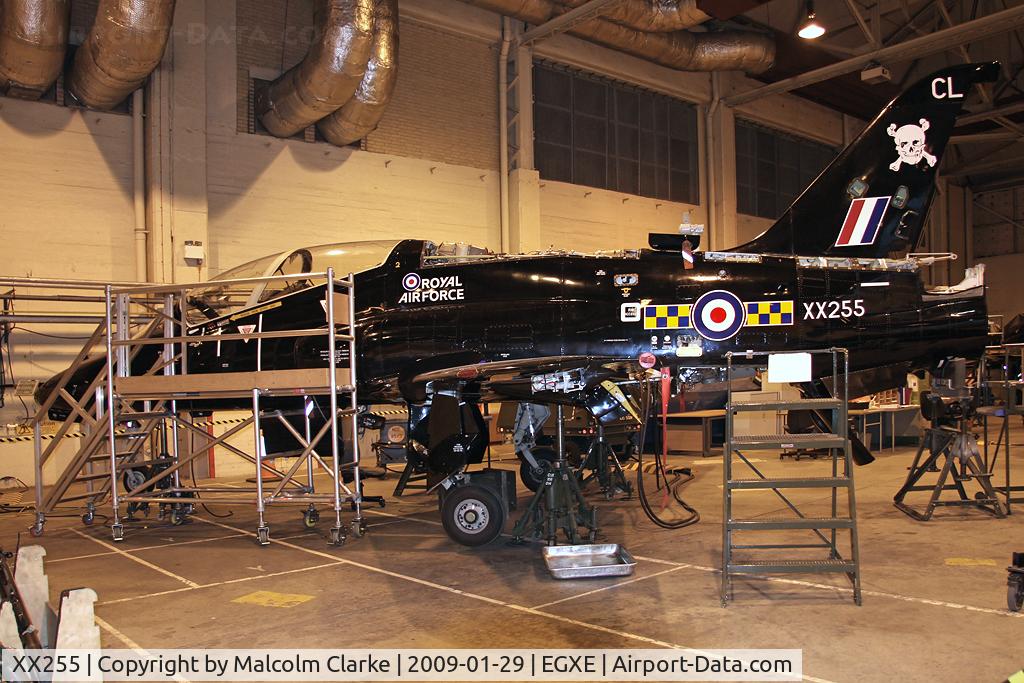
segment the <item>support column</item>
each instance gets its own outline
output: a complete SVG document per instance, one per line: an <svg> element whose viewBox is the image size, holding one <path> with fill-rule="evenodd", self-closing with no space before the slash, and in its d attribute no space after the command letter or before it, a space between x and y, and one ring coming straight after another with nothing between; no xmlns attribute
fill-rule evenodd
<svg viewBox="0 0 1024 683"><path fill-rule="evenodd" d="M508 130L510 154L510 169L520 168L534 169L533 143L534 139L532 68L533 54L531 48L517 47L511 52L509 66L511 75L509 79L509 126Z"/></svg>
<svg viewBox="0 0 1024 683"><path fill-rule="evenodd" d="M740 244L736 218L737 197L736 192L735 142L735 120L732 108L723 105L716 108L710 116L707 150L709 157L709 172L708 185L714 188L711 206L708 207L711 224L708 247L713 250L725 249Z"/></svg>
<svg viewBox="0 0 1024 683"><path fill-rule="evenodd" d="M193 86L206 81L207 41L205 33L190 28L206 24L206 8L203 0L178 0L174 21L175 28L161 64L153 74L147 92L147 155L148 201L150 221L150 279L157 282L190 281L206 277L205 262L186 261L184 254L186 242L200 242L209 255L208 229L207 178L206 89Z"/></svg>
<svg viewBox="0 0 1024 683"><path fill-rule="evenodd" d="M550 245L544 244L541 232L540 209L540 183L539 174L536 170L517 168L511 172L509 185L510 193L510 253L524 253L543 249Z"/></svg>
<svg viewBox="0 0 1024 683"><path fill-rule="evenodd" d="M533 143L534 139L532 69L533 54L531 48L515 47L509 56L508 103L508 125L509 169L509 252L514 253L528 252L546 248L541 235L540 202L540 175L534 168ZM522 31L518 22L511 22L517 32L515 39Z"/></svg>

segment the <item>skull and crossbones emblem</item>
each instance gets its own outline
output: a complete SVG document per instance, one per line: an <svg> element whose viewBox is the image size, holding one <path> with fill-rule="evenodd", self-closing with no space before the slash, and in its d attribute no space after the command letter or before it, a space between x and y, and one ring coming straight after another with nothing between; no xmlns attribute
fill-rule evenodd
<svg viewBox="0 0 1024 683"><path fill-rule="evenodd" d="M889 125L887 129L888 134L894 138L898 159L888 166L893 171L898 171L903 163L914 167L923 159L933 168L937 161L936 157L925 150L926 132L930 126L929 121L923 118L919 120L919 125L909 124L897 127L895 123Z"/></svg>

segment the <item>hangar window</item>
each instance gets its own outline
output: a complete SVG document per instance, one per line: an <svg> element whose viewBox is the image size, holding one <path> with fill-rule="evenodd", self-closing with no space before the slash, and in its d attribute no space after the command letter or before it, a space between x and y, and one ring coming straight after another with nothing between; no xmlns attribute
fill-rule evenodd
<svg viewBox="0 0 1024 683"><path fill-rule="evenodd" d="M1011 254L1024 252L1024 234L1018 227L1024 220L1024 187L1018 187L990 190L980 189L973 194L973 220L974 224L973 237L974 256L978 258ZM949 244L951 251L966 251L966 245L958 249L959 245Z"/></svg>
<svg viewBox="0 0 1024 683"><path fill-rule="evenodd" d="M535 162L542 179L572 183L655 198L698 204L698 141L696 108L690 104L650 91L575 71L546 62L535 62L533 75L534 91Z"/></svg>
<svg viewBox="0 0 1024 683"><path fill-rule="evenodd" d="M737 119L735 129L736 147L737 211L744 214L773 219L779 217L835 156L837 151L829 146L783 133L745 120Z"/></svg>

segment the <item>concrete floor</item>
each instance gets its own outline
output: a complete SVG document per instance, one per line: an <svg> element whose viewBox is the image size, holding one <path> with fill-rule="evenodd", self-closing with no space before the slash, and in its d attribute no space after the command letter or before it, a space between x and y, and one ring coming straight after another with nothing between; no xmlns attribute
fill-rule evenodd
<svg viewBox="0 0 1024 683"><path fill-rule="evenodd" d="M369 533L338 548L326 545L327 521L313 533L304 529L297 509L280 508L270 511L272 545L261 548L254 543L254 510L238 507L224 520L200 510L193 523L177 528L152 522L127 528L124 543L112 544L107 526L83 527L77 518L50 519L42 539L21 534L21 542L45 545L51 592L84 585L96 589L104 644L113 647L327 647L802 648L806 678L818 681L1001 681L1024 667L1024 613L1009 613L1005 607L1006 571L1011 552L1024 550L1024 508L1002 521L976 509L940 509L930 523L915 522L893 508L892 497L905 477L914 449L881 452L875 464L856 469L864 595L863 606L855 606L845 577L815 575L737 580L735 602L722 609L718 595L721 536L721 458L675 458L694 465L696 476L684 495L702 513L700 524L676 531L660 530L645 518L636 500L608 502L594 494L604 538L624 544L639 560L635 575L625 579L554 581L544 570L538 545L511 547L502 540L478 550L451 543L440 528L436 500L420 494L389 500L386 510L368 509ZM769 474L816 475L823 463L784 461L766 453L756 463ZM741 502L753 514L778 514L783 507L770 492L743 492ZM8 549L30 522L29 514L0 516L0 542ZM257 590L290 595L285 605L261 604ZM395 476L369 482L366 493L391 492ZM1024 449L1017 448L1016 477L1024 482ZM820 493L801 499L812 511L824 503ZM1013 442L1024 445L1024 432L1014 434Z"/></svg>

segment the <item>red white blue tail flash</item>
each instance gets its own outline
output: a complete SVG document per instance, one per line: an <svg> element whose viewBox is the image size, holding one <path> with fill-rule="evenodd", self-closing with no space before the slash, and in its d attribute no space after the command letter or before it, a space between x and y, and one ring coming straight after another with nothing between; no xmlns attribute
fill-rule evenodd
<svg viewBox="0 0 1024 683"><path fill-rule="evenodd" d="M874 244L882 221L892 197L870 197L868 198L854 199L851 203L835 246L858 246Z"/></svg>

